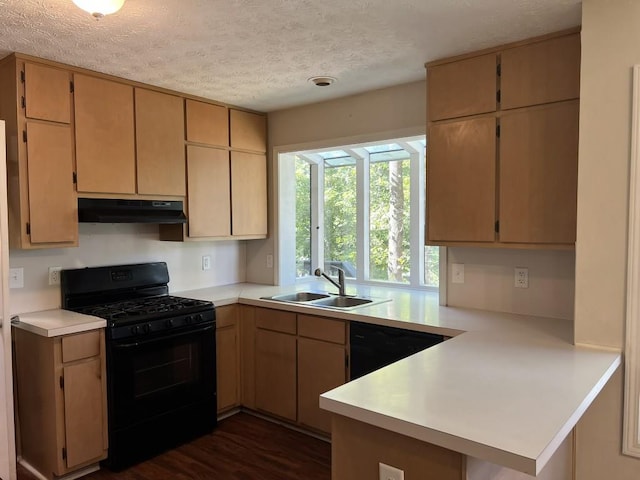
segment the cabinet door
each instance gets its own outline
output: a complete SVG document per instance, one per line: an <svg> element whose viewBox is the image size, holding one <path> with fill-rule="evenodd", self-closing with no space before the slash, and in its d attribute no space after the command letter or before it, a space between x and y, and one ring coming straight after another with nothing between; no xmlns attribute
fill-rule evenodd
<svg viewBox="0 0 640 480"><path fill-rule="evenodd" d="M578 139L578 100L554 104L534 109L515 111L504 115L501 120L500 161L500 242L530 243L570 244L575 242L576 231Z"/></svg>
<svg viewBox="0 0 640 480"><path fill-rule="evenodd" d="M230 109L229 113L230 133L230 144L232 148L256 151L262 153L266 152L266 116L238 110Z"/></svg>
<svg viewBox="0 0 640 480"><path fill-rule="evenodd" d="M30 240L32 244L51 243L76 243L78 238L77 203L73 183L72 133L69 125L42 123L28 121L26 125L27 133L27 153L29 201Z"/></svg>
<svg viewBox="0 0 640 480"><path fill-rule="evenodd" d="M25 117L32 119L37 119L69 124L71 115L71 100L70 75L68 71L36 64L25 63Z"/></svg>
<svg viewBox="0 0 640 480"><path fill-rule="evenodd" d="M149 194L182 196L186 195L186 172L184 138L184 114L182 98L172 95L136 88L135 93L136 160L137 164L137 193L142 194Z"/></svg>
<svg viewBox="0 0 640 480"><path fill-rule="evenodd" d="M103 413L105 393L101 376L101 363L100 358L95 358L88 361L69 366L63 367L64 381L65 434L67 457L67 467L71 468L102 456L105 450L103 442Z"/></svg>
<svg viewBox="0 0 640 480"><path fill-rule="evenodd" d="M76 74L74 78L76 151L76 159L78 179L77 187L79 192L120 193L136 194L133 87L107 80Z"/></svg>
<svg viewBox="0 0 640 480"><path fill-rule="evenodd" d="M494 117L485 117L475 119L442 124L431 125L428 132L427 195L427 237L430 242L447 241L493 242L495 238L496 126Z"/></svg>
<svg viewBox="0 0 640 480"><path fill-rule="evenodd" d="M232 209L232 235L253 235L266 236L267 232L267 168L265 155L241 152L231 152L231 191L232 197L231 201Z"/></svg>
<svg viewBox="0 0 640 480"><path fill-rule="evenodd" d="M344 346L306 338L298 338L298 419L300 423L327 433L331 432L331 414L319 408L319 395L346 382L346 366L345 361L346 355Z"/></svg>
<svg viewBox="0 0 640 480"><path fill-rule="evenodd" d="M580 72L580 34L565 36L506 50L501 54L501 109L508 109L579 98Z"/></svg>
<svg viewBox="0 0 640 480"><path fill-rule="evenodd" d="M255 343L255 375L256 385L255 395L256 405L258 409L289 420L295 421L297 416L296 403L296 336L261 329L257 329Z"/></svg>
<svg viewBox="0 0 640 480"><path fill-rule="evenodd" d="M194 146L189 145L187 149L188 212L189 216L188 228L190 237L204 237L227 236L231 234L230 200L229 169L229 155L227 151L218 149Z"/></svg>
<svg viewBox="0 0 640 480"><path fill-rule="evenodd" d="M238 332L237 311L236 306L230 306L220 307L216 309L216 319L217 329L216 333L217 377L217 394L218 412L223 411L236 406L239 404L239 351Z"/></svg>
<svg viewBox="0 0 640 480"><path fill-rule="evenodd" d="M495 111L496 107L497 79L497 65L496 54L490 54L457 61L427 68L427 95L428 117L429 121L433 121Z"/></svg>
<svg viewBox="0 0 640 480"><path fill-rule="evenodd" d="M227 107L186 99L186 141L191 142L202 143L217 146L229 146L229 125Z"/></svg>

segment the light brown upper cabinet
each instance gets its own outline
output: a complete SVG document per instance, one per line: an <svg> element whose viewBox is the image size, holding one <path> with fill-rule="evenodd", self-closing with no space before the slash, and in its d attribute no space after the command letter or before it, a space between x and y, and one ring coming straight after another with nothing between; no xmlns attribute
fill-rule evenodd
<svg viewBox="0 0 640 480"><path fill-rule="evenodd" d="M266 152L266 116L257 114L231 109L229 111L230 137L230 144L233 149L249 150L263 153Z"/></svg>
<svg viewBox="0 0 640 480"><path fill-rule="evenodd" d="M132 86L104 79L75 73L74 77L77 184L78 192L136 194L135 136L134 121L134 98Z"/></svg>
<svg viewBox="0 0 640 480"><path fill-rule="evenodd" d="M247 235L267 235L267 177L266 156L261 154L231 151L231 184L232 234L240 236Z"/></svg>
<svg viewBox="0 0 640 480"><path fill-rule="evenodd" d="M25 92L24 96L25 116L30 119L36 119L69 124L71 120L70 103L70 83L71 77L69 72L65 70L27 62L24 66L24 80Z"/></svg>
<svg viewBox="0 0 640 480"><path fill-rule="evenodd" d="M139 88L135 88L135 123L136 145L137 183L137 194L182 196L186 195L184 132L184 120L183 99L177 96Z"/></svg>
<svg viewBox="0 0 640 480"><path fill-rule="evenodd" d="M214 146L229 146L229 132L228 109L223 106L187 99L186 102L186 139L188 142L201 143Z"/></svg>
<svg viewBox="0 0 640 480"><path fill-rule="evenodd" d="M496 74L497 70L497 55L494 53L434 66L428 69L427 76L428 93L427 100L428 114L431 121L454 118L495 111L496 107L497 81Z"/></svg>
<svg viewBox="0 0 640 480"><path fill-rule="evenodd" d="M577 33L544 41L507 49L501 53L501 106L502 110L579 98L580 76L580 35Z"/></svg>
<svg viewBox="0 0 640 480"><path fill-rule="evenodd" d="M427 168L428 240L433 241L460 241L491 242L495 240L495 223L496 121L494 116L443 123L432 124L429 128L429 143Z"/></svg>
<svg viewBox="0 0 640 480"><path fill-rule="evenodd" d="M78 242L77 209L73 165L73 134L71 122L71 73L65 70L23 60L13 55L0 61L0 116L6 123L7 179L9 218L9 239L11 248L29 249L38 248L56 248L76 246Z"/></svg>
<svg viewBox="0 0 640 480"><path fill-rule="evenodd" d="M569 249L575 245L579 102L580 34L574 29L456 58L436 61L428 65L427 98L435 104L429 104L427 124L427 243L433 245L453 245ZM489 58L497 60L493 81L498 93L496 110L483 113L475 107L463 112L456 103L461 98L470 105L476 105L468 96L488 86ZM486 65L486 79L481 73L471 74L468 65ZM440 73L445 67L452 74L449 79ZM452 72L465 77L456 81ZM453 121L450 117L466 115Z"/></svg>
<svg viewBox="0 0 640 480"><path fill-rule="evenodd" d="M578 138L578 119L579 111L578 100L546 105L529 110L515 110L504 114L501 119L500 166L500 237L501 242L552 244L568 244L576 242L576 226Z"/></svg>
<svg viewBox="0 0 640 480"><path fill-rule="evenodd" d="M73 186L72 145L71 127L67 125L27 121L26 126L29 199L30 237L31 244L48 244L60 242L75 243L78 237L77 204Z"/></svg>
<svg viewBox="0 0 640 480"><path fill-rule="evenodd" d="M187 149L188 191L188 214L189 218L188 231L189 237L228 237L231 233L231 216L229 172L229 151L220 149L189 145ZM178 226L182 231L182 226Z"/></svg>

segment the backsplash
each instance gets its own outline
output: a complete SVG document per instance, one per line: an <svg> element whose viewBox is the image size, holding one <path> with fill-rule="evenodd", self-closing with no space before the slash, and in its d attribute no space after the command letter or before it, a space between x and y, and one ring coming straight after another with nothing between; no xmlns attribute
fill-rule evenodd
<svg viewBox="0 0 640 480"><path fill-rule="evenodd" d="M169 288L171 293L219 285L238 283L245 281L245 242L237 241L203 242L166 242L158 240L158 226L141 224L79 224L79 248L36 250L32 251L10 250L10 268L24 267L24 288L9 290L11 313L29 312L61 307L60 285L49 286L48 281L48 267L77 268L95 266L162 261L167 262L170 278ZM205 254L211 256L211 270L202 271L202 258Z"/></svg>
<svg viewBox="0 0 640 480"><path fill-rule="evenodd" d="M448 248L448 274L447 291L448 305L486 310L573 320L574 313L575 279L575 251L530 250L478 248ZM528 288L514 288L514 267L524 267L528 269ZM454 283L451 267L453 263L464 264L464 284Z"/></svg>

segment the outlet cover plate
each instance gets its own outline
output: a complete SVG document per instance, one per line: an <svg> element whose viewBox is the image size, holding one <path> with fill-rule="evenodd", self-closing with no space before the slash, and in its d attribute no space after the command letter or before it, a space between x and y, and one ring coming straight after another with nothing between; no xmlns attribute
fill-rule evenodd
<svg viewBox="0 0 640 480"><path fill-rule="evenodd" d="M13 289L20 288L24 288L24 269L21 267L17 268L9 268L9 287Z"/></svg>
<svg viewBox="0 0 640 480"><path fill-rule="evenodd" d="M515 267L514 272L514 286L517 288L528 288L529 286L528 272L528 268L524 267Z"/></svg>

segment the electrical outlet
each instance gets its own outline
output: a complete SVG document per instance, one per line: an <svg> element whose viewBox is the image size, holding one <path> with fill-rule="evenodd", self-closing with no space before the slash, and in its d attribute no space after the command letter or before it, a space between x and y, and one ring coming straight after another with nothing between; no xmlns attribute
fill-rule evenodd
<svg viewBox="0 0 640 480"><path fill-rule="evenodd" d="M9 273L9 287L13 289L20 288L24 288L24 269L21 267L17 268L10 268Z"/></svg>
<svg viewBox="0 0 640 480"><path fill-rule="evenodd" d="M60 284L60 273L61 267L49 267L48 272L48 281L49 285L56 285Z"/></svg>
<svg viewBox="0 0 640 480"><path fill-rule="evenodd" d="M452 283L460 284L464 284L465 279L464 278L464 264L454 263L452 265Z"/></svg>
<svg viewBox="0 0 640 480"><path fill-rule="evenodd" d="M517 288L528 288L529 284L528 273L528 268L524 267L515 267L514 274L514 286Z"/></svg>
<svg viewBox="0 0 640 480"><path fill-rule="evenodd" d="M273 256L272 254L268 254L266 257L266 267L269 268L273 268Z"/></svg>
<svg viewBox="0 0 640 480"><path fill-rule="evenodd" d="M202 269L203 271L210 270L211 268L211 256L209 255L206 255L202 256Z"/></svg>
<svg viewBox="0 0 640 480"><path fill-rule="evenodd" d="M379 465L379 480L404 480L404 471L380 462Z"/></svg>

